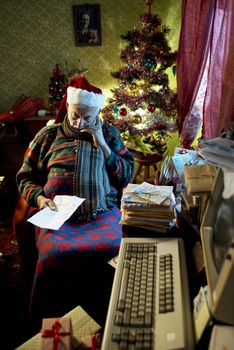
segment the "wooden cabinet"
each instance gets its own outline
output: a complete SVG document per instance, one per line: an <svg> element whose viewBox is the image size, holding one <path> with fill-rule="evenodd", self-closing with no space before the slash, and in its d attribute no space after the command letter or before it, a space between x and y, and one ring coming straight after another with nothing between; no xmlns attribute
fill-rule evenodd
<svg viewBox="0 0 234 350"><path fill-rule="evenodd" d="M25 130L27 134L31 138L33 139L36 134L40 129L44 127L49 120L53 120L54 118L55 117L47 116L40 117L38 116L32 116L34 117L29 117L24 119L24 125L26 130Z"/></svg>

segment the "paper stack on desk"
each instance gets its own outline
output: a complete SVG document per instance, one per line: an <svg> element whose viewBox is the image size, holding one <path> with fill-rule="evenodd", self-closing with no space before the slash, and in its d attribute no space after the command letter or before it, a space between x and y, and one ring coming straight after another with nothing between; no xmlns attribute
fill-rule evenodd
<svg viewBox="0 0 234 350"><path fill-rule="evenodd" d="M121 209L122 215L121 220L121 224L142 227L150 230L154 230L163 233L165 233L172 224L175 218L175 200L173 192L173 186L155 186L144 181L142 184L130 184L124 189L121 204Z"/></svg>
<svg viewBox="0 0 234 350"><path fill-rule="evenodd" d="M233 172L234 170L234 140L232 140L225 138L218 137L213 139L205 140L201 140L200 143L202 147L199 151L200 156L204 158L207 162L215 165L216 166L223 167Z"/></svg>

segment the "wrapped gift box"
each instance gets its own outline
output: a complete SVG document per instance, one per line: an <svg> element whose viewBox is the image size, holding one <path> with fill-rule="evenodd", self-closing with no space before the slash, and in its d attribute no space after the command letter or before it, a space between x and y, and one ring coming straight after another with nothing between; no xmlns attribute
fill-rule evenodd
<svg viewBox="0 0 234 350"><path fill-rule="evenodd" d="M73 350L80 349L83 344L83 339L84 337L93 335L99 332L101 327L80 307L82 306L78 306L72 310L62 317L60 320L68 317L71 319L72 329L72 339L73 347L71 347ZM41 333L38 333L27 341L23 343L23 344L16 348L16 350L41 350L42 346L41 339L42 341ZM53 342L51 342L52 346L49 348L53 350ZM55 318L51 319L55 321ZM45 348L42 349L45 350Z"/></svg>
<svg viewBox="0 0 234 350"><path fill-rule="evenodd" d="M212 190L212 188L216 174L216 168L210 164L205 164L203 165L189 165L185 166L184 171L185 182L186 188L188 193L193 195L197 194L208 193Z"/></svg>
<svg viewBox="0 0 234 350"><path fill-rule="evenodd" d="M72 345L72 332L71 317L64 317L62 318L51 318L43 319L42 327L41 332L41 350L72 350L73 346Z"/></svg>

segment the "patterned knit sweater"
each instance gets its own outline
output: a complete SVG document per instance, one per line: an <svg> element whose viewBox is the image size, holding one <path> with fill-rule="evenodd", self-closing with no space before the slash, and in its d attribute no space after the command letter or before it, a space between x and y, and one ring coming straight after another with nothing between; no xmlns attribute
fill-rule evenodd
<svg viewBox="0 0 234 350"><path fill-rule="evenodd" d="M74 184L77 173L79 169L77 166L77 151L81 142L87 142L80 139L68 138L65 134L63 130L62 124L54 124L56 125L47 126L40 130L28 147L23 165L18 172L16 176L17 185L21 194L31 206L36 207L36 199L39 195L43 195L49 198L53 199L55 194L60 194L79 195L79 193L74 193L75 186ZM106 141L111 150L111 154L108 160L106 160L106 170L109 177L111 188L110 199L114 198L118 190L124 187L131 181L134 167L134 160L131 154L127 149L118 130L114 126L103 124L103 134ZM48 183L53 185L53 192L48 187Z"/></svg>

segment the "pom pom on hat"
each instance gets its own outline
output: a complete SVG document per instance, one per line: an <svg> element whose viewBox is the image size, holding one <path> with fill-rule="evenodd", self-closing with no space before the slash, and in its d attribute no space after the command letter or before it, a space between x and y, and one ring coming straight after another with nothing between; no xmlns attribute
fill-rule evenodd
<svg viewBox="0 0 234 350"><path fill-rule="evenodd" d="M60 106L60 108L56 117L55 123L61 122L66 114L66 103L71 104L78 104L101 109L105 101L105 97L102 93L102 90L90 84L85 77L82 76L71 79L69 87L67 89L67 94L64 96Z"/></svg>

